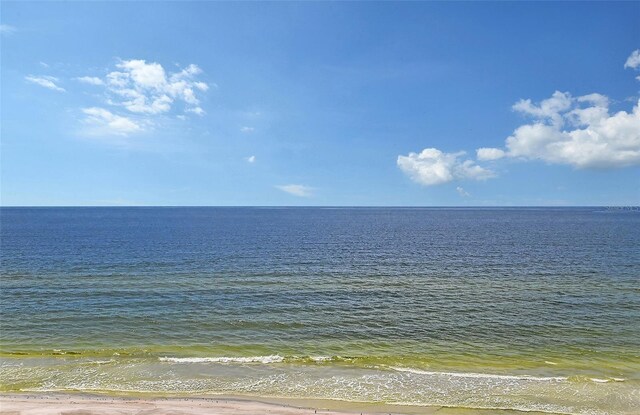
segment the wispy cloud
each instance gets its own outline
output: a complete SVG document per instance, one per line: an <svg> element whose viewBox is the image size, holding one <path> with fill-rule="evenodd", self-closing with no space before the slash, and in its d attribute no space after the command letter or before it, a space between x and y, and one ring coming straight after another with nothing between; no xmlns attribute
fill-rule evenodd
<svg viewBox="0 0 640 415"><path fill-rule="evenodd" d="M49 89L60 92L67 92L64 88L60 87L55 83L60 81L58 78L50 76L39 76L29 75L25 77L25 80L29 82Z"/></svg>
<svg viewBox="0 0 640 415"><path fill-rule="evenodd" d="M640 49L634 50L627 59L625 63L624 68L631 68L635 70L636 70L640 69ZM636 76L636 78L639 82L640 80L640 75Z"/></svg>
<svg viewBox="0 0 640 415"><path fill-rule="evenodd" d="M74 78L78 81L87 84L98 86L104 85L104 84L103 80L97 77L85 76L76 78Z"/></svg>
<svg viewBox="0 0 640 415"><path fill-rule="evenodd" d="M193 113L197 115L201 116L205 115L206 112L200 107L192 107L194 108L190 108L186 109L186 112Z"/></svg>
<svg viewBox="0 0 640 415"><path fill-rule="evenodd" d="M465 197L470 197L470 195L465 189L460 186L458 186L457 185L456 190L460 196Z"/></svg>
<svg viewBox="0 0 640 415"><path fill-rule="evenodd" d="M17 28L13 26L5 24L0 24L0 34L5 35L10 35L16 32L17 30Z"/></svg>
<svg viewBox="0 0 640 415"><path fill-rule="evenodd" d="M243 133L251 133L255 131L255 128L247 126L244 126L240 128L240 131Z"/></svg>
<svg viewBox="0 0 640 415"><path fill-rule="evenodd" d="M635 69L639 67L640 65L640 49L634 50L627 59L624 65L624 68L631 68Z"/></svg>
<svg viewBox="0 0 640 415"><path fill-rule="evenodd" d="M300 197L309 197L313 196L313 188L304 185L296 184L290 184L286 185L279 185L275 187L281 190L292 195Z"/></svg>
<svg viewBox="0 0 640 415"><path fill-rule="evenodd" d="M246 161L249 163L254 163L256 160L256 156L254 155L252 155L248 157L247 156Z"/></svg>
<svg viewBox="0 0 640 415"><path fill-rule="evenodd" d="M143 131L143 126L129 118L114 114L103 108L92 107L81 109L86 117L84 121L89 127L88 134L96 136L110 136L114 135L121 136L126 136Z"/></svg>
<svg viewBox="0 0 640 415"><path fill-rule="evenodd" d="M476 150L477 158L479 160L487 161L488 160L497 160L504 157L505 153L503 150L495 148L480 148Z"/></svg>

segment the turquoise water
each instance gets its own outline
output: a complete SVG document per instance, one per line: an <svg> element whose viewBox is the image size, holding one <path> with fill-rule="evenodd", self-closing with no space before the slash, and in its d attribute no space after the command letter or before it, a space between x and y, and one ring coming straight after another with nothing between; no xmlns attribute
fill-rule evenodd
<svg viewBox="0 0 640 415"><path fill-rule="evenodd" d="M1 293L0 384L4 392L51 391L182 396L227 395L328 399L359 402L525 410L575 414L636 413L640 405L640 219L638 212L599 208L515 209L129 208L1 208Z"/></svg>

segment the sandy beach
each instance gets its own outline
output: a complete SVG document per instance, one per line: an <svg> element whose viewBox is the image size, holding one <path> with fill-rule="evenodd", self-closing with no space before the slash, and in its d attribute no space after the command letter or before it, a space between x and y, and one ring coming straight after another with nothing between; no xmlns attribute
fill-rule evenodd
<svg viewBox="0 0 640 415"><path fill-rule="evenodd" d="M266 414L277 415L380 415L385 414L429 415L433 414L446 415L485 415L496 412L492 410L466 409L460 408L387 405L342 402L323 400L271 400L267 398L216 397L210 398L133 398L79 395L53 394L0 394L0 415L246 415ZM500 413L505 415L516 414L520 412L500 410ZM536 415L542 413L529 411L527 415Z"/></svg>
<svg viewBox="0 0 640 415"><path fill-rule="evenodd" d="M395 409L393 413L420 414L461 414L459 409L435 407L397 407L392 405L383 407L376 405L342 403L339 407L349 407L350 410L339 410L326 408L339 405L328 401L305 400L291 404L283 402L268 402L248 399L222 397L214 398L160 398L142 399L130 398L47 394L47 395L33 394L29 395L0 395L0 415L199 415L242 415L246 414L301 415L317 414L328 415L379 414ZM485 413L485 411L464 411L465 414Z"/></svg>
<svg viewBox="0 0 640 415"><path fill-rule="evenodd" d="M269 403L245 400L213 399L131 399L104 397L53 396L27 395L23 396L0 396L0 415L117 415L132 414L158 415L162 414L171 415L199 415L252 414L265 413L283 415L296 415L320 413L327 415L337 415L341 412L327 411L320 411L316 409L294 407Z"/></svg>

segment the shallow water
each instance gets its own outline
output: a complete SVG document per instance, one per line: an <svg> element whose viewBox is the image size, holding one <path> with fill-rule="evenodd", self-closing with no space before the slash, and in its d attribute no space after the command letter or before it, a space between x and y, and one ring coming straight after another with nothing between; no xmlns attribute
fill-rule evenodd
<svg viewBox="0 0 640 415"><path fill-rule="evenodd" d="M640 405L640 213L593 208L518 209L119 208L1 208L1 296L0 383L3 391L70 391L183 395L228 394L482 408L499 408L580 414L633 413Z"/></svg>

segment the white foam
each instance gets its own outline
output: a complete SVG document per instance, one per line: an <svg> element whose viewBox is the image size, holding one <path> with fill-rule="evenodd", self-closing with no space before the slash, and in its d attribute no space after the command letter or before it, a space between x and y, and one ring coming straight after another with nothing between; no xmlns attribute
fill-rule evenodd
<svg viewBox="0 0 640 415"><path fill-rule="evenodd" d="M160 357L159 360L164 362L181 363L262 363L266 364L271 363L279 363L284 361L284 357L277 355L271 355L269 356L261 356L239 357L190 357L186 358L166 357Z"/></svg>
<svg viewBox="0 0 640 415"><path fill-rule="evenodd" d="M390 367L391 369L402 372L407 372L416 374L436 376L461 377L464 378L480 378L497 379L516 380L539 381L565 381L569 378L563 377L539 377L527 375L505 375L491 374L467 372L446 372L426 371L418 369L397 367Z"/></svg>
<svg viewBox="0 0 640 415"><path fill-rule="evenodd" d="M606 379L595 378L591 378L589 379L593 382L600 383L606 383L610 382L610 380Z"/></svg>
<svg viewBox="0 0 640 415"><path fill-rule="evenodd" d="M321 362L333 360L333 357L331 356L310 356L310 359L313 361L317 362Z"/></svg>
<svg viewBox="0 0 640 415"><path fill-rule="evenodd" d="M623 382L627 379L621 378L616 378L615 377L611 378L604 379L598 378L591 378L589 379L593 382L600 383L619 382Z"/></svg>

